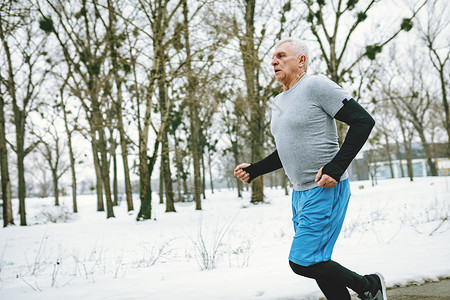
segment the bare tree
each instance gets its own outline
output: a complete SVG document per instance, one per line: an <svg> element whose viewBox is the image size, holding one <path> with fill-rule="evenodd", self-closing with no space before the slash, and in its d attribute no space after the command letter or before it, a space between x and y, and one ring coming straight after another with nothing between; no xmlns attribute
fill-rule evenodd
<svg viewBox="0 0 450 300"><path fill-rule="evenodd" d="M59 179L67 172L71 165L65 163L61 156L64 154L65 142L60 137L57 129L56 120L54 116L49 117L47 113L46 119L49 121L47 128L43 128L44 132L38 132L35 125L31 133L40 141L40 146L36 147L46 161L52 177L53 189L53 193L55 201L55 206L60 206L59 199Z"/></svg>
<svg viewBox="0 0 450 300"><path fill-rule="evenodd" d="M139 46L137 37L141 34L148 34L147 31L133 25L127 17L121 16L126 20L125 25L127 27L126 34L126 46L128 50L127 56L130 66L132 79L128 86L128 91L134 104L135 110L135 118L139 136L138 139L138 157L139 191L141 204L137 217L138 220L146 220L151 218L152 204L152 197L151 176L153 172L159 150L160 141L159 140L159 133L157 127L153 124L152 119L153 103L152 99L155 88L155 66L153 65L148 69L144 68L144 72L147 74L146 79L141 81L139 75L141 72L139 59L142 55L142 50ZM157 137L154 141L153 150L151 156L148 154L149 150L149 134L151 127L156 133Z"/></svg>
<svg viewBox="0 0 450 300"><path fill-rule="evenodd" d="M450 37L448 31L450 24L450 20L448 17L450 11L448 4L438 0L434 0L429 2L427 13L426 24L419 23L418 29L421 38L425 44L429 51L429 57L432 65L439 75L439 80L441 91L441 96L443 107L443 112L444 116L443 121L443 126L447 134L448 141L447 152L448 157L450 157L450 109L448 101L449 72L448 63L450 59L450 46L449 41Z"/></svg>
<svg viewBox="0 0 450 300"><path fill-rule="evenodd" d="M397 127L395 123L395 117L392 113L392 109L389 101L383 101L378 103L377 108L377 113L381 117L377 119L377 127L382 139L384 139L384 143L383 146L385 151L383 156L387 157L389 165L390 172L391 178L394 178L395 176L392 159L391 139L393 135L393 132Z"/></svg>
<svg viewBox="0 0 450 300"><path fill-rule="evenodd" d="M357 51L351 51L351 46L355 38L355 34L362 23L367 20L369 13L375 6L377 2L383 2L374 0L368 1L348 0L328 1L322 0L318 1L306 0L302 0L305 5L308 12L307 20L309 24L312 33L319 45L321 56L325 62L327 70L327 75L335 82L340 84L346 81L352 81L354 76L352 72L357 64L365 57L374 60L377 54L402 31L409 31L413 25L412 20L427 2L427 0L422 1L420 5L413 11L409 17L405 17L400 25L384 37L379 37L377 41L363 46L364 48ZM344 131L345 125L341 122L337 122L340 143L344 138Z"/></svg>
<svg viewBox="0 0 450 300"><path fill-rule="evenodd" d="M128 63L124 58L120 56L117 45L121 43L124 38L124 34L118 31L116 23L118 22L117 12L118 0L114 6L114 3L110 0L108 0L107 7L108 5L108 25L106 26L108 35L108 40L109 44L113 75L116 86L116 101L112 100L113 106L113 111L117 121L116 127L119 132L124 175L125 192L128 212L134 210L129 166L128 161L128 148L129 142L125 131L123 119L123 88L124 76L119 74L119 70L122 69L127 74L131 71ZM116 159L114 154L114 164L116 164ZM114 183L114 187L118 186Z"/></svg>
<svg viewBox="0 0 450 300"><path fill-rule="evenodd" d="M45 161L41 159L41 156L38 151L33 151L30 155L33 159L29 161L32 161L26 165L34 171L26 173L30 175L27 179L28 184L27 185L27 193L34 193L32 194L41 198L47 198L51 195L52 183L51 175L48 167Z"/></svg>
<svg viewBox="0 0 450 300"><path fill-rule="evenodd" d="M22 226L27 226L26 217L25 200L26 196L25 167L24 161L26 156L37 146L37 142L32 142L26 147L26 129L27 119L29 112L34 110L37 103L37 96L44 80L48 74L48 70L42 69L42 65L45 64L43 54L46 41L46 37L39 34L33 21L35 17L29 9L12 2L4 9L15 12L12 14L3 16L3 10L2 12L0 28L0 37L3 47L6 71L6 75L2 75L2 83L6 88L8 99L11 101L14 119L13 120L16 131L16 142L13 148L17 155L19 212ZM15 38L16 33L24 37L19 40ZM12 27L6 27L10 23Z"/></svg>
<svg viewBox="0 0 450 300"><path fill-rule="evenodd" d="M414 176L412 164L412 141L414 137L414 130L410 123L406 121L404 114L399 108L394 99L390 99L394 108L396 113L396 117L399 123L400 127L404 150L407 168L407 174L411 181L413 181Z"/></svg>
<svg viewBox="0 0 450 300"><path fill-rule="evenodd" d="M221 51L230 38L222 26L217 26L216 10L213 2L201 0L202 1L183 1L183 34L184 46L181 52L186 61L184 68L186 70L184 78L185 96L183 103L186 106L189 126L189 148L193 162L194 196L197 210L201 209L201 193L205 199L206 179L206 165L208 165L211 191L214 189L211 171L211 151L205 151L213 138L214 130L210 130L214 122L215 114L221 101L220 96L225 84L223 80L224 76L224 67L222 63Z"/></svg>
<svg viewBox="0 0 450 300"><path fill-rule="evenodd" d="M46 0L46 3L58 21L58 27L54 26L53 19L45 14L39 6L38 9L41 15L40 28L46 32L54 34L61 48L68 67L72 70L74 75L68 84L72 92L80 101L90 125L90 135L97 178L98 211L102 208L102 196L99 190L101 184L105 193L107 218L114 217L110 183L107 137L105 131L106 121L103 117L103 111L105 107L105 102L108 98L105 92L112 74L105 66L109 51L108 45L105 38L97 33L104 31L106 26L102 19L98 17L100 13L95 3L89 3L85 0L77 7L71 6L68 11L60 0Z"/></svg>
<svg viewBox="0 0 450 300"><path fill-rule="evenodd" d="M184 169L183 162L184 157L186 152L181 149L180 144L183 140L178 136L177 132L182 124L182 109L176 109L172 112L174 116L171 119L170 134L173 135L174 141L174 160L176 168L176 172L177 194L177 200L182 202L183 198L181 189L182 187L182 174Z"/></svg>
<svg viewBox="0 0 450 300"><path fill-rule="evenodd" d="M173 39L167 39L168 30L174 17L182 5L182 1L176 1L164 0L148 3L144 1L140 0L141 7L144 11L148 11L148 6L150 9L151 16L148 20L152 26L153 45L154 61L156 81L156 86L158 91L157 95L161 120L161 127L158 138L160 139L161 147L161 157L164 182L166 208L166 212L175 212L173 186L171 174L169 151L169 144L168 135L170 123L168 120L173 102L169 99L168 90L168 77L167 70L169 46L171 46L173 42L177 40L177 36L182 34L176 30L173 31ZM169 10L168 2L172 2L173 8Z"/></svg>
<svg viewBox="0 0 450 300"><path fill-rule="evenodd" d="M378 150L380 145L380 137L379 132L376 131L374 135L373 133L370 138L368 140L369 149L367 150L368 168L372 186L378 185L377 184L377 173L379 158Z"/></svg>
<svg viewBox="0 0 450 300"><path fill-rule="evenodd" d="M67 143L69 154L72 184L72 208L74 213L78 213L77 196L77 184L76 167L74 149L72 141L73 132L77 129L77 122L78 116L73 121L74 125L70 129L69 120L69 115L72 113L67 109L66 104L65 93L67 80L73 75L69 73L60 88L59 93L60 102L59 103L62 111L64 123L64 127L67 138Z"/></svg>
<svg viewBox="0 0 450 300"><path fill-rule="evenodd" d="M246 0L238 5L241 14L243 22L239 21L237 15L231 20L233 33L237 38L239 43L239 50L245 77L246 99L248 106L250 116L245 118L249 131L249 139L251 151L251 161L255 162L263 158L264 154L265 137L268 126L266 115L268 100L272 97L273 89L274 77L266 78L262 64L264 59L268 56L270 50L276 41L280 39L282 34L287 27L287 16L291 8L291 1L285 1L281 8L278 15L275 16L277 24L276 29L271 31L267 29L266 24L270 22L260 24L261 30L256 29L258 14L271 3L268 2L257 4L255 0ZM264 182L263 175L252 181L252 191L251 202L256 204L264 201ZM294 28L296 23L292 22L291 26ZM271 38L271 43L266 40ZM298 15L296 19L300 19Z"/></svg>
<svg viewBox="0 0 450 300"><path fill-rule="evenodd" d="M173 103L168 94L168 84L170 80L166 70L169 59L170 46L174 42L168 36L173 26L174 18L181 7L181 2L167 0L153 1L138 0L137 9L129 17L118 14L132 30L126 33L127 46L129 51L127 58L130 62L132 81L130 85L130 90L136 111L137 124L139 135L138 145L139 149L139 166L141 207L137 219L142 220L151 218L151 209L152 189L150 179L161 148L164 176L164 182L166 186L166 211L174 211L172 183L170 168L168 134L170 112ZM154 130L156 136L151 156L147 154L150 128ZM135 38L141 34L146 39L144 46ZM132 15L140 17L142 22L138 25L134 23ZM142 67L139 59L144 59L146 65L150 62L150 67L147 66ZM160 112L158 125L156 115L152 115L154 110ZM142 80L140 71L145 71L146 79ZM153 102L155 96L158 102Z"/></svg>
<svg viewBox="0 0 450 300"><path fill-rule="evenodd" d="M210 81L215 82L220 82L220 75L216 74L212 74L210 69L206 68L205 73L209 75L200 79L199 84L199 90L203 92L197 92L197 96L202 102L202 108L199 114L201 132L200 135L199 147L201 148L201 156L203 172L202 188L204 197L206 199L206 166L205 161L207 161L211 193L214 193L212 173L212 160L211 153L216 152L216 146L218 142L217 137L213 134L218 131L214 128L216 113L218 110L218 106L222 103L224 98L222 90L223 86L218 84L212 87L209 83Z"/></svg>
<svg viewBox="0 0 450 300"><path fill-rule="evenodd" d="M405 110L408 114L408 120L415 128L421 140L430 170L432 176L437 176L437 171L430 143L429 143L425 133L427 129L427 119L428 115L432 100L428 91L423 94L424 87L422 81L419 87L412 86L409 95L400 95L398 90L394 95L394 101L398 101L396 105L400 105L400 110ZM419 73L418 78L423 77Z"/></svg>
<svg viewBox="0 0 450 300"><path fill-rule="evenodd" d="M233 158L234 164L236 167L241 161L241 153L240 144L241 136L240 131L241 117L239 109L229 109L224 103L223 108L222 117L222 121L225 125L227 137L230 143L229 147L225 148L223 151L224 155L231 153ZM242 198L243 184L241 180L237 178L233 178L236 182L237 190L237 194L239 198ZM239 102L236 99L233 106Z"/></svg>
<svg viewBox="0 0 450 300"><path fill-rule="evenodd" d="M258 46L255 37L255 16L256 0L246 0L244 3L245 6L244 11L245 29L242 35L239 35L239 30L235 22L235 34L239 37L240 47L245 75L245 80L247 91L247 97L250 107L250 136L252 150L251 161L257 161L263 158L262 146L264 142L265 103L259 96L259 87L260 89L258 74L260 69L260 65L257 48ZM251 203L263 202L264 198L264 182L262 176L252 181L252 194Z"/></svg>
<svg viewBox="0 0 450 300"><path fill-rule="evenodd" d="M414 129L407 119L407 114L401 107L393 96L389 93L389 89L381 91L381 95L385 100L377 105L382 107L382 109L377 111L377 115L381 117L377 121L378 125L377 127L379 132L385 139L385 143L389 144L389 137L395 137L397 158L399 161L399 166L403 177L404 173L402 163L402 154L399 145L398 146L399 140L396 138L400 132L406 162L407 170L407 174L411 181L413 181L414 175L412 165L412 142L414 135ZM392 149L384 145L389 161L391 160L391 155ZM393 173L392 166L391 167L391 174Z"/></svg>
<svg viewBox="0 0 450 300"><path fill-rule="evenodd" d="M419 59L413 59L406 62L402 62L397 58L398 53L392 52L396 56L391 57L394 63L389 66L389 70L384 71L385 76L388 80L387 84L382 84L382 89L394 107L399 121L407 120L413 126L421 140L429 168L432 176L437 176L437 170L431 146L427 137L427 131L429 131L429 126L430 112L434 101L431 95L431 86L430 77L425 70L424 62ZM408 47L408 52L410 57L417 58L417 52L413 49ZM404 139L407 134L404 133Z"/></svg>

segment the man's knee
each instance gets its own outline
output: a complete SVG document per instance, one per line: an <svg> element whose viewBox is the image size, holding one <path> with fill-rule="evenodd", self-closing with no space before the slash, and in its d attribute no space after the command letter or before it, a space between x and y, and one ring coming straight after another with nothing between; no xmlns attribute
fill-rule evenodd
<svg viewBox="0 0 450 300"><path fill-rule="evenodd" d="M316 279L325 275L323 271L326 268L327 262L321 262L309 266L305 266L299 265L289 260L289 264L294 273L306 277Z"/></svg>
<svg viewBox="0 0 450 300"><path fill-rule="evenodd" d="M309 266L302 266L295 263L291 261L289 261L289 264L294 273L295 273L298 275L307 277L311 277L311 267Z"/></svg>

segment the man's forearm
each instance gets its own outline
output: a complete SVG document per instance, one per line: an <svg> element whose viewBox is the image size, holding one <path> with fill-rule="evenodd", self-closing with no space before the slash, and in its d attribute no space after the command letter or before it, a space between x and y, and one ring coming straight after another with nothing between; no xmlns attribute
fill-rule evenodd
<svg viewBox="0 0 450 300"><path fill-rule="evenodd" d="M255 178L257 177L276 170L282 168L282 164L277 151L276 149L274 152L262 160L255 163L253 163L249 166L243 169L246 172L250 174L250 178L248 182L249 183Z"/></svg>

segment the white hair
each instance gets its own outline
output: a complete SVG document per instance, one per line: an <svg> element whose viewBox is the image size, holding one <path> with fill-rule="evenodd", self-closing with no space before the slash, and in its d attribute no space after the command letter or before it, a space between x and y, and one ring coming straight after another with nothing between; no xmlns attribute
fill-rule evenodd
<svg viewBox="0 0 450 300"><path fill-rule="evenodd" d="M283 39L276 44L275 49L279 47L281 45L285 43L291 43L293 49L296 56L304 55L306 56L305 69L306 71L309 63L309 50L305 43L301 40L297 38L294 38L291 37Z"/></svg>

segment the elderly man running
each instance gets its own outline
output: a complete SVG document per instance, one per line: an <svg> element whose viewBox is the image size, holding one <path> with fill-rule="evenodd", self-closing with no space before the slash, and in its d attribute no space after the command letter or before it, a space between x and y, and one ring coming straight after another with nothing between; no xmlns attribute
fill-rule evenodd
<svg viewBox="0 0 450 300"><path fill-rule="evenodd" d="M293 186L292 200L293 222L295 232L289 256L289 264L296 274L315 279L318 285L326 297L331 300L351 300L347 287L355 291L362 300L387 300L384 278L380 274L360 275L331 260L332 251L343 224L350 196L347 168L366 141L375 123L373 119L346 91L324 76L315 76L306 74L309 60L308 49L301 40L290 38L278 42L272 60L276 80L284 86L284 91L273 100L271 131L276 141L276 150L263 160L252 164L244 163L237 166L234 172L235 176L244 182L249 183L256 177L283 167ZM349 127L344 143L339 149L335 119L348 123Z"/></svg>

